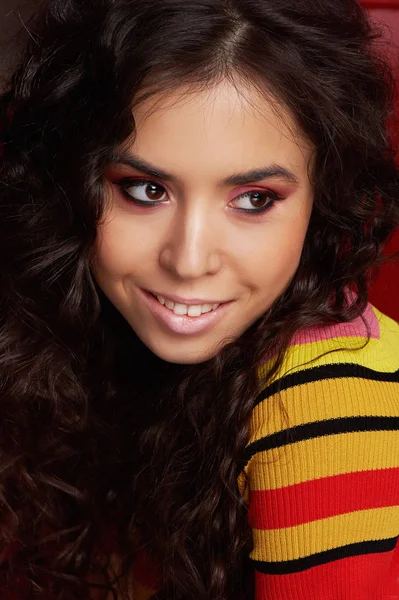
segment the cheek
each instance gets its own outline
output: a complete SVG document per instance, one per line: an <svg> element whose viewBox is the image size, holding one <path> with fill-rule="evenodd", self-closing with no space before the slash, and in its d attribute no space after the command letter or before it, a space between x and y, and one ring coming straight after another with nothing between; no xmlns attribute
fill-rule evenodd
<svg viewBox="0 0 399 600"><path fill-rule="evenodd" d="M249 281L260 290L271 292L283 289L296 272L300 261L307 226L297 224L295 227L271 229L264 232L263 236L251 242L251 246L247 248L247 252L242 254L242 264L247 266L246 273Z"/></svg>
<svg viewBox="0 0 399 600"><path fill-rule="evenodd" d="M127 235L126 231L118 225L116 218L99 226L97 231L95 271L109 277L117 277L122 276L128 271L131 264L131 258L137 254L131 246L132 237Z"/></svg>
<svg viewBox="0 0 399 600"><path fill-rule="evenodd" d="M113 274L120 270L121 264L121 259L123 256L121 252L121 247L118 241L118 236L113 235L111 227L103 227L99 229L98 234L96 248L96 259L95 263L96 271L108 274Z"/></svg>
<svg viewBox="0 0 399 600"><path fill-rule="evenodd" d="M97 254L97 264L98 268L112 275L121 276L125 275L135 270L141 265L146 264L150 255L154 255L155 248L150 247L150 243L154 236L143 230L137 224L131 215L121 214L116 214L111 216L104 222L98 226L96 246Z"/></svg>
<svg viewBox="0 0 399 600"><path fill-rule="evenodd" d="M154 219L154 214L144 215L137 215L116 205L97 228L97 240L96 244L99 261L104 269L122 274L138 270L142 271L145 266L150 266L156 261L160 250L160 245L165 236L165 220L160 213L160 218Z"/></svg>

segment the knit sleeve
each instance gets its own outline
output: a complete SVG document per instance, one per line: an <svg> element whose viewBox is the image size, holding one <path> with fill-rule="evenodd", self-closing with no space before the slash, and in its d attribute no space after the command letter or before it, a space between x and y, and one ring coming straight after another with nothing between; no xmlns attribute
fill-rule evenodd
<svg viewBox="0 0 399 600"><path fill-rule="evenodd" d="M334 364L305 370L289 379L280 395L279 403L274 395L265 396L255 409L256 438L248 447L248 461L246 472L249 485L249 521L253 534L253 549L251 556L255 570L256 600L383 600L399 599L399 418L399 373L381 373L358 365ZM279 407L282 402L288 419L285 425L283 416L279 426L271 416L273 406Z"/></svg>

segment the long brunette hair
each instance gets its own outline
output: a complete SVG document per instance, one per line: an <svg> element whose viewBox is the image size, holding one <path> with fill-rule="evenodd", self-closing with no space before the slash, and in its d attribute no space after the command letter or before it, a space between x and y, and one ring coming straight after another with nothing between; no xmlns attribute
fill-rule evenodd
<svg viewBox="0 0 399 600"><path fill-rule="evenodd" d="M0 100L2 159L0 171L0 468L1 574L4 585L25 597L60 599L90 598L90 577L103 571L105 589L115 586L101 557L101 531L108 522L115 526L125 573L133 562L132 541L138 530L149 555L160 567L163 586L156 598L190 600L237 600L251 597L251 567L247 557L252 545L245 503L236 486L243 463L249 419L258 392L257 365L267 352L277 357L265 383L277 371L293 334L302 327L348 321L362 314L367 303L370 279L381 259L384 245L399 221L399 177L387 124L392 115L393 78L377 44L379 37L356 0L48 0L31 30L26 52ZM216 357L200 365L168 365L152 355L97 287L90 270L97 227L103 208L103 174L116 148L134 134L133 107L153 93L172 91L187 83L195 91L225 78L249 82L290 109L305 136L316 146L312 175L316 199L299 267L288 289L240 339L227 345ZM355 292L349 303L346 289Z"/></svg>

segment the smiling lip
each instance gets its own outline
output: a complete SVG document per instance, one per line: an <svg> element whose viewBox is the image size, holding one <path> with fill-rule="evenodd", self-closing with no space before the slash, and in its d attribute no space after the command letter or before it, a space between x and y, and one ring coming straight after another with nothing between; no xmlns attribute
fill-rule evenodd
<svg viewBox="0 0 399 600"><path fill-rule="evenodd" d="M152 293L145 290L140 290L144 301L147 307L156 319L162 323L165 327L174 333L185 335L191 335L201 333L209 329L221 319L232 303L232 301L221 303L216 309L197 317L191 317L187 315L176 315L174 312L163 305L154 297ZM167 297L172 299L173 302L173 297Z"/></svg>

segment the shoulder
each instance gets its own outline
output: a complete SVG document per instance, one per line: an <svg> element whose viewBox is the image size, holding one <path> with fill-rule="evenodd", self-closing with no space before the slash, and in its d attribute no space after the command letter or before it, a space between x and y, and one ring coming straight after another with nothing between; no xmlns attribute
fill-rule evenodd
<svg viewBox="0 0 399 600"><path fill-rule="evenodd" d="M336 365L352 365L366 369L393 373L399 369L399 324L369 303L362 315L351 322L309 328L299 331L294 337L289 347L283 364L275 378L280 381L290 375L297 374L295 381L300 380L311 372L310 370L319 367L331 367L320 371L311 371L315 379L319 372L321 378L324 372L332 372L337 369ZM265 360L259 368L258 374L260 379L265 375L270 365L270 360Z"/></svg>
<svg viewBox="0 0 399 600"><path fill-rule="evenodd" d="M271 434L285 428L298 426L306 423L360 415L385 415L399 416L399 323L386 316L369 303L363 315L350 323L309 329L299 332L292 341L282 366L272 382L260 392L253 412L251 430L251 442L267 432ZM259 367L260 380L268 368L267 362ZM263 432L257 431L261 425Z"/></svg>
<svg viewBox="0 0 399 600"><path fill-rule="evenodd" d="M341 455L342 461L354 442L358 433L373 432L373 443L381 450L384 444L393 443L399 447L399 439L388 440L389 436L398 436L399 426L399 325L369 303L362 317L350 323L310 329L298 333L292 342L282 366L272 383L260 392L251 416L249 441L246 450L246 474L256 476L259 466L272 460L278 462L294 452L300 462L304 460L303 452L327 457L329 449ZM320 461L317 468L322 470L331 468L331 461ZM263 376L268 366L267 362L259 368L259 378ZM361 435L362 440L367 444L367 436ZM370 334L370 339L367 344L367 328ZM380 460L385 460L381 454Z"/></svg>
<svg viewBox="0 0 399 600"><path fill-rule="evenodd" d="M361 573L371 573L378 560L381 574L391 560L398 537L399 512L397 499L399 494L399 325L369 304L363 318L348 324L301 332L290 347L287 358L275 380L261 391L251 418L250 439L246 449L245 465L239 479L240 490L249 506L249 522L253 531L254 547L251 557L258 573L259 585L287 587L287 599L290 586L306 584L308 590L315 585L315 595L322 594L329 576L338 593L347 598L356 586L371 585ZM342 579L336 572L337 565L342 567ZM371 340L365 345L368 326ZM352 583L345 573L351 572L354 578ZM375 597L362 593L358 597Z"/></svg>

